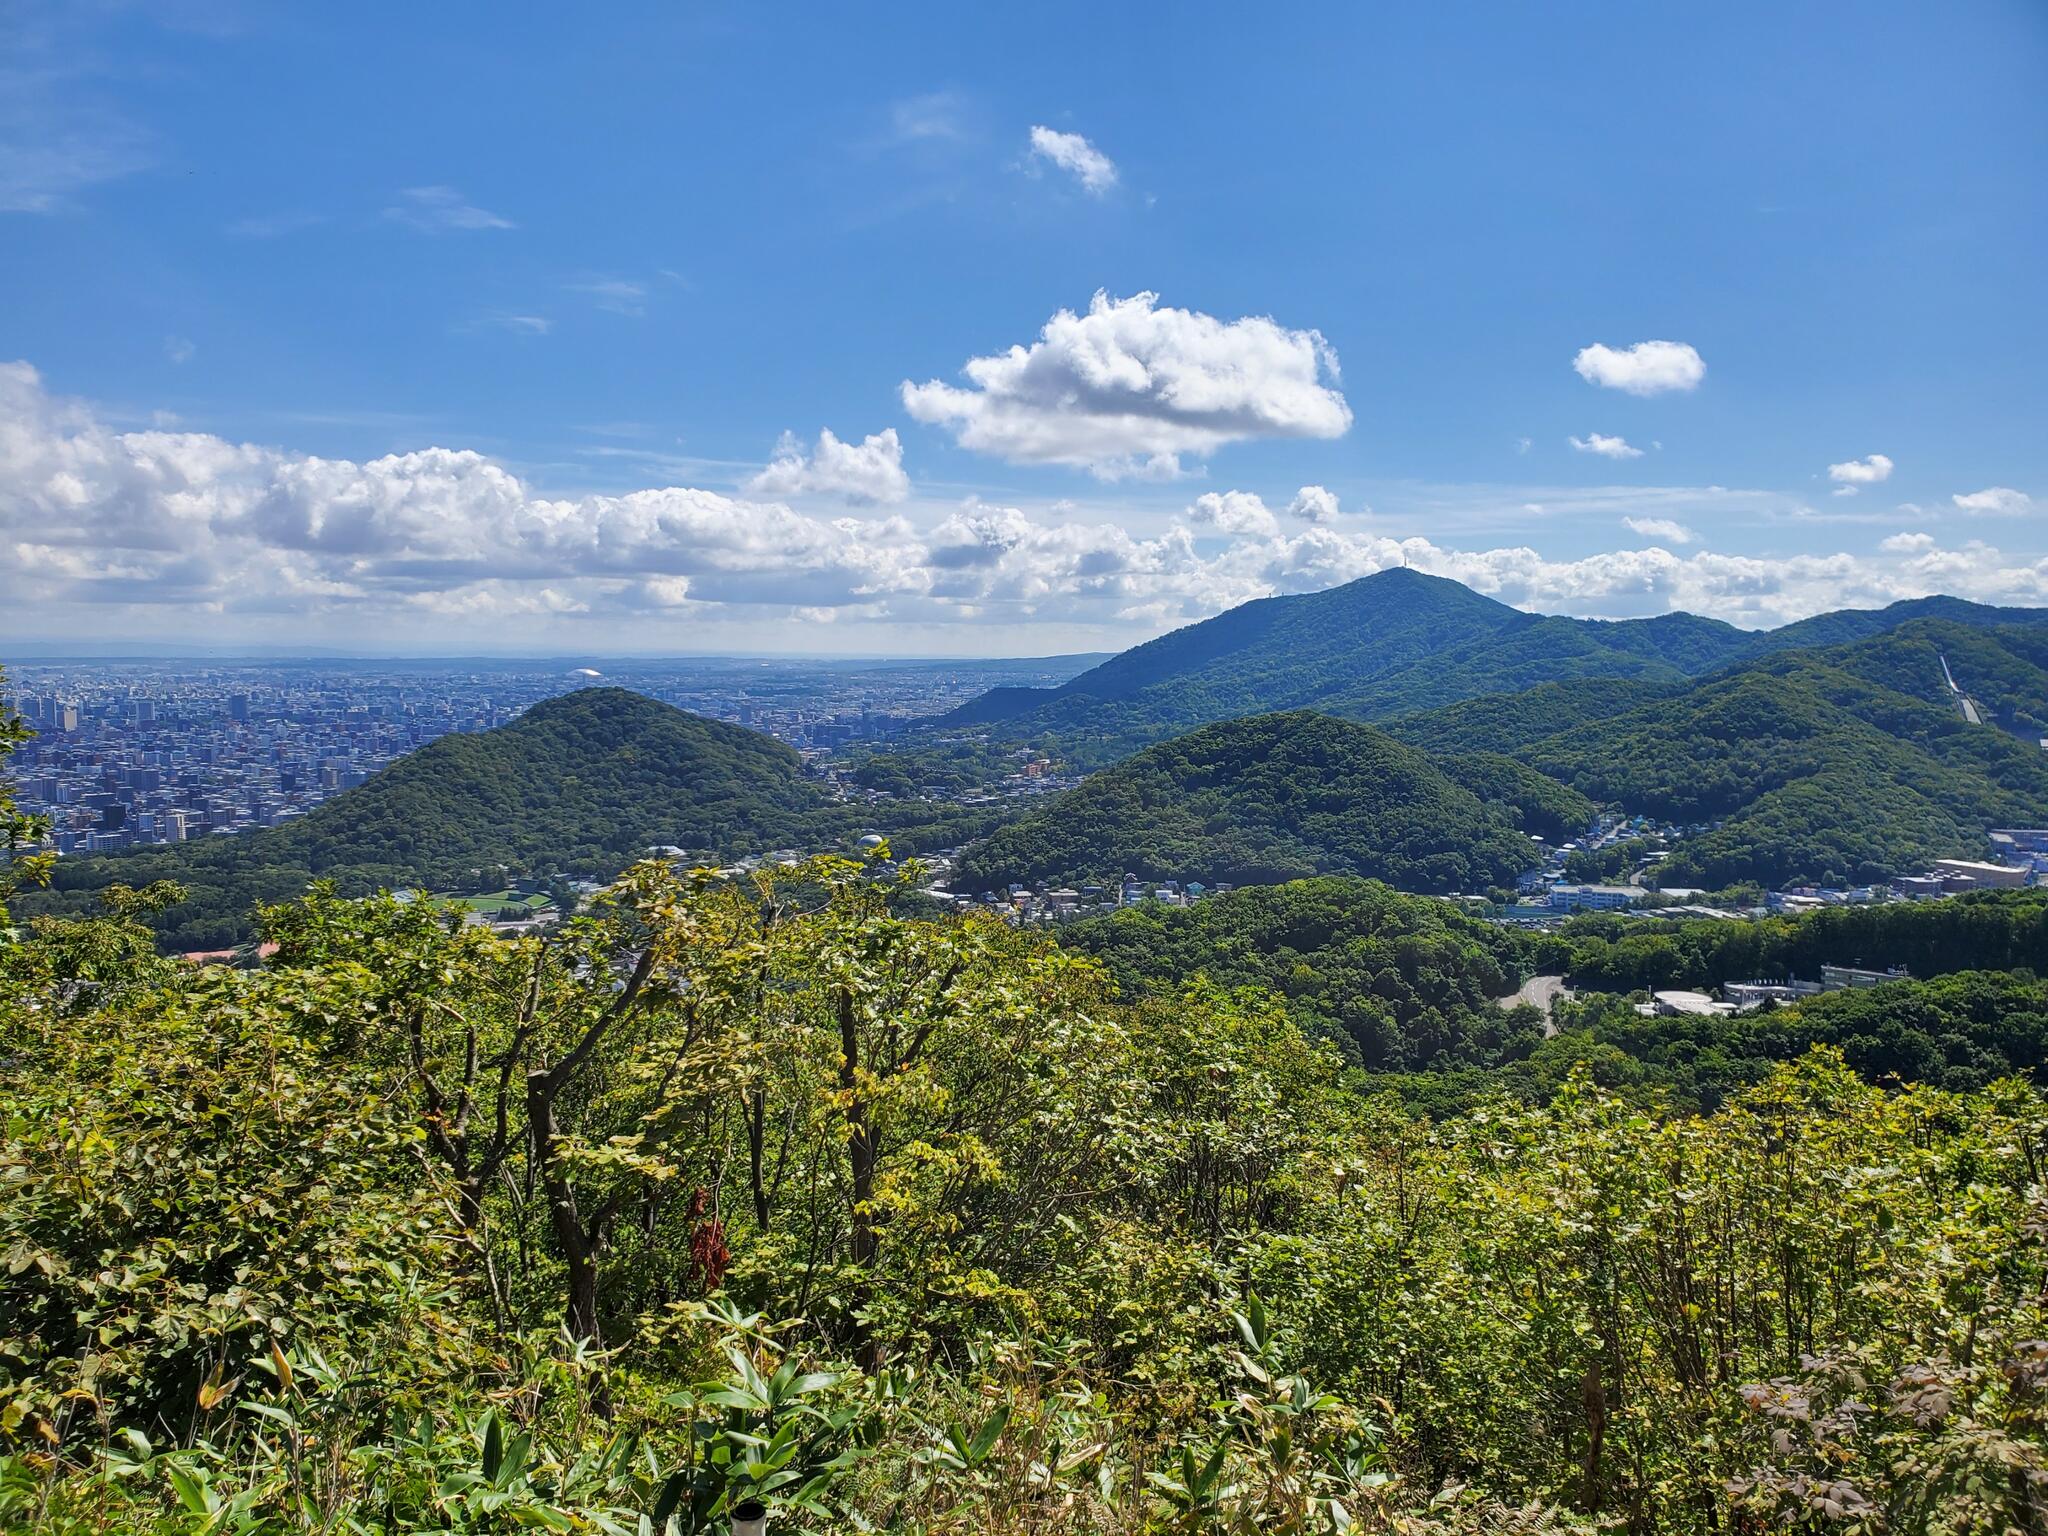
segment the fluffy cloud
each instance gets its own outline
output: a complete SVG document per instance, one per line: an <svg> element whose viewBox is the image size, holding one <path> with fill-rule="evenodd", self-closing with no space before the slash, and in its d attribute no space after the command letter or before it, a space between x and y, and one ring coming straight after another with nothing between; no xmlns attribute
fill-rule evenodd
<svg viewBox="0 0 2048 1536"><path fill-rule="evenodd" d="M1977 541L1947 548L1926 534L1892 536L1876 552L1757 557L1633 547L1555 561L1526 546L1466 550L1313 522L1287 532L1259 497L1234 491L1198 498L1185 524L1142 538L1115 521L1069 521L971 500L920 525L905 517L810 516L778 501L675 486L611 495L548 497L479 453L436 446L362 462L314 457L185 431L118 431L86 407L47 395L32 367L0 364L0 605L51 624L170 633L178 615L206 614L210 631L303 638L311 632L473 636L481 620L520 618L521 634L618 635L644 643L674 623L859 621L906 625L1006 622L1096 625L1104 635L1185 623L1259 596L1316 590L1399 564L1450 577L1524 608L1620 617L1682 608L1747 624L1777 623L1836 606L1872 606L1937 591L1997 602L2048 603L2048 560L2009 555ZM1631 530L1676 545L1660 519L1644 518ZM821 455L796 455L809 473Z"/></svg>
<svg viewBox="0 0 2048 1536"><path fill-rule="evenodd" d="M1880 483L1889 478L1895 463L1884 454L1872 454L1862 459L1828 465L1828 477L1836 483L1853 487Z"/></svg>
<svg viewBox="0 0 2048 1536"><path fill-rule="evenodd" d="M1623 525L1641 537L1683 545L1688 545L1696 541L1697 536L1692 529L1674 520L1669 519L1628 516L1622 519Z"/></svg>
<svg viewBox="0 0 2048 1536"><path fill-rule="evenodd" d="M1286 509L1290 516L1311 523L1327 523L1336 521L1340 513L1338 498L1334 494L1320 485L1308 485L1300 488Z"/></svg>
<svg viewBox="0 0 2048 1536"><path fill-rule="evenodd" d="M1348 430L1353 417L1336 384L1338 359L1318 331L1285 329L1269 318L1249 317L1227 322L1188 310L1160 307L1150 292L1117 301L1098 291L1085 316L1062 310L1046 323L1033 345L970 360L964 368L968 388L936 381L902 384L902 401L913 419L951 429L961 446L1017 463L1083 466L1101 478L1170 478L1183 472L1180 454L1203 457L1227 443L1256 438L1336 438Z"/></svg>
<svg viewBox="0 0 2048 1536"><path fill-rule="evenodd" d="M1034 159L1045 161L1075 177L1087 193L1099 197L1107 195L1117 184L1118 172L1114 163L1083 136L1059 131L1043 126L1035 126L1030 130L1029 151Z"/></svg>
<svg viewBox="0 0 2048 1536"><path fill-rule="evenodd" d="M749 494L777 498L813 494L838 495L855 505L901 502L910 494L910 481L902 466L902 447L893 427L856 443L842 442L828 429L821 430L816 446L807 457L795 435L785 432L770 463L746 483Z"/></svg>
<svg viewBox="0 0 2048 1536"><path fill-rule="evenodd" d="M1574 369L1588 382L1643 397L1673 391L1691 391L1703 378L1707 367L1697 351L1689 344L1651 339L1620 350L1596 343L1579 350L1574 360Z"/></svg>
<svg viewBox="0 0 2048 1536"><path fill-rule="evenodd" d="M2018 516L2031 512L2035 506L2033 498L2017 490L2007 487L1991 487L1979 492L1953 495L1952 500L1958 510L1974 515Z"/></svg>
<svg viewBox="0 0 2048 1536"><path fill-rule="evenodd" d="M1228 535L1254 535L1269 536L1278 533L1278 522L1257 494L1239 491L1200 495L1187 511L1190 523Z"/></svg>
<svg viewBox="0 0 2048 1536"><path fill-rule="evenodd" d="M474 452L435 447L360 463L284 453L195 433L113 431L82 407L46 396L33 369L19 364L0 367L0 585L21 595L45 593L75 602L207 602L245 609L313 594L327 601L387 604L448 597L480 583L589 583L611 589L658 577L684 579L692 596L705 601L793 603L821 591L833 602L917 582L907 525L819 521L781 507L682 487L562 500L540 497L507 470Z"/></svg>
<svg viewBox="0 0 2048 1536"><path fill-rule="evenodd" d="M1593 454L1612 459L1622 460L1643 457L1643 451L1632 446L1619 436L1609 436L1594 432L1583 438L1572 436L1568 439L1572 447L1579 452Z"/></svg>

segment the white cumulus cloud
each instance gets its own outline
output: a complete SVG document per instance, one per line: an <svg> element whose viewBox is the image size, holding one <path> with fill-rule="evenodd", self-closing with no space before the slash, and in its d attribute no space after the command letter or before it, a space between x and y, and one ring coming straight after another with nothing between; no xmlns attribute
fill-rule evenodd
<svg viewBox="0 0 2048 1536"><path fill-rule="evenodd" d="M1340 514L1340 506L1337 496L1319 484L1300 487L1286 509L1290 516L1309 523L1327 523L1336 521Z"/></svg>
<svg viewBox="0 0 2048 1536"><path fill-rule="evenodd" d="M1895 466L1890 458L1882 454L1870 454L1866 458L1828 465L1828 474L1831 481L1852 487L1881 483L1889 478Z"/></svg>
<svg viewBox="0 0 2048 1536"><path fill-rule="evenodd" d="M2034 499L2025 493L2009 487L1990 487L1978 492L1953 495L1952 502L1959 510L1972 515L2018 516L2027 514L2036 508Z"/></svg>
<svg viewBox="0 0 2048 1536"><path fill-rule="evenodd" d="M1058 131L1045 126L1035 126L1030 130L1029 143L1031 157L1045 161L1074 176L1086 192L1097 197L1106 196L1118 183L1118 172L1114 163L1082 135Z"/></svg>
<svg viewBox="0 0 2048 1536"><path fill-rule="evenodd" d="M855 443L842 441L828 429L821 430L816 445L808 455L792 433L782 435L771 463L746 483L750 494L779 498L811 494L840 495L853 504L897 503L908 497L911 483L902 465L902 448L897 432L891 428Z"/></svg>
<svg viewBox="0 0 2048 1536"><path fill-rule="evenodd" d="M1207 493L1198 497L1188 510L1190 523L1228 535L1272 535L1278 533L1278 523L1261 498L1253 493L1233 490L1225 493Z"/></svg>
<svg viewBox="0 0 2048 1536"><path fill-rule="evenodd" d="M1104 480L1133 477L1170 478L1184 472L1181 454L1202 458L1228 443L1259 438L1336 438L1348 430L1353 416L1337 387L1337 356L1318 331L1288 329L1263 316L1224 321L1194 311L1160 306L1150 291L1117 301L1098 291L1085 315L1063 310L1046 323L1037 341L966 363L967 388L936 381L901 386L905 408L916 421L948 427L962 446L1012 462L1082 466Z"/></svg>
<svg viewBox="0 0 2048 1536"><path fill-rule="evenodd" d="M1623 437L1604 435L1594 431L1584 438L1572 436L1568 439L1572 447L1579 452L1593 454L1611 459L1623 460L1643 457L1643 450L1633 447Z"/></svg>
<svg viewBox="0 0 2048 1536"><path fill-rule="evenodd" d="M1698 351L1689 344L1653 339L1618 349L1597 342L1578 351L1573 367L1587 382L1641 396L1694 389L1703 378L1707 368Z"/></svg>

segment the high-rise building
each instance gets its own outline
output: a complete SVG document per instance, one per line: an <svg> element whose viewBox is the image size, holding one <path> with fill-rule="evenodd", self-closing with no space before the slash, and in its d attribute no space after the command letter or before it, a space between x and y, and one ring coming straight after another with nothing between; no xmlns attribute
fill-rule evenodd
<svg viewBox="0 0 2048 1536"><path fill-rule="evenodd" d="M250 696L246 693L236 693L228 697L228 712L230 719L239 722L247 722L250 717Z"/></svg>

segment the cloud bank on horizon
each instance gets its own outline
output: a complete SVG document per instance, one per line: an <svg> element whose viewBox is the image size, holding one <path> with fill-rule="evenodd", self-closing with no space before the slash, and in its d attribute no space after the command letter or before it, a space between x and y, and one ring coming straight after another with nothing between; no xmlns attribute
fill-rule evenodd
<svg viewBox="0 0 2048 1536"><path fill-rule="evenodd" d="M970 625L1003 619L1152 632L1267 595L1317 590L1399 564L1453 578L1517 606L1590 615L1688 610L1755 625L1941 591L1997 602L2048 603L2048 561L1902 531L1874 551L1770 559L1687 548L1701 537L1675 519L1629 513L1623 522L1649 544L1554 560L1523 544L1471 550L1352 524L1326 487L1301 486L1284 509L1292 531L1257 492L1206 491L1157 534L965 498L921 524L900 512L831 516L790 504L801 495L874 507L903 502L910 486L893 428L851 443L825 430L810 448L790 436L740 496L685 485L579 496L545 496L488 455L436 446L355 463L167 428L120 431L88 404L52 396L29 364L0 364L0 599L14 612L172 617L197 611L241 634L379 625L394 635L437 621L538 620L628 636L655 618ZM1078 431L1090 452L1191 451L1192 400L1209 397L1234 431L1268 421L1326 427L1344 407L1318 379L1325 363L1268 321L1241 333L1201 315L1173 319L1159 332L1149 295L1128 316L1099 300L1114 358L1098 359L1113 381L1086 398L1105 404ZM1995 488L1954 497L1958 510L2012 516L2032 506L2021 492ZM1219 353L1255 360L1278 385L1265 397L1244 376L1217 382ZM1043 424L1059 414L1007 371L989 379ZM1150 385L1123 365L1138 352L1165 365ZM1621 489L1610 498L1654 506L1658 492ZM1057 370L1078 370L1071 337L1058 346Z"/></svg>

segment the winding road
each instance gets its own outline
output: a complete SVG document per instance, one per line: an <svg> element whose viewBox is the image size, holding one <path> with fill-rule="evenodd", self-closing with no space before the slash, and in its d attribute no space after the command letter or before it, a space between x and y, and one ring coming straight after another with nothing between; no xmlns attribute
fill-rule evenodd
<svg viewBox="0 0 2048 1536"><path fill-rule="evenodd" d="M1495 1000L1499 1008L1510 1009L1524 1002L1543 1011L1546 1019L1545 1034L1548 1038L1556 1034L1556 1026L1551 1017L1554 1002L1560 998L1569 998L1573 995L1561 975L1540 975L1529 978L1515 993Z"/></svg>

